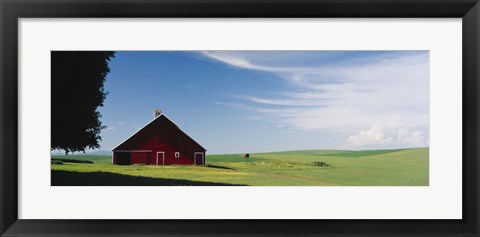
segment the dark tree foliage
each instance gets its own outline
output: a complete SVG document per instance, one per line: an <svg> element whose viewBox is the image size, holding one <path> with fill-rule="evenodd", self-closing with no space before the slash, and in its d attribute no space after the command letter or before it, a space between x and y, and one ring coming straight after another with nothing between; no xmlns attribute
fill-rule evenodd
<svg viewBox="0 0 480 237"><path fill-rule="evenodd" d="M104 83L106 76L109 72L108 62L114 57L114 52L110 51L51 51L51 73L52 77L51 84L52 94L51 103L52 107L51 114L52 131L51 138L51 149L55 150L59 149L64 150L66 154L80 151L85 152L86 148L94 149L100 147L99 142L101 139L100 132L103 127L100 120L101 116L97 109L102 106L107 93L104 89Z"/></svg>

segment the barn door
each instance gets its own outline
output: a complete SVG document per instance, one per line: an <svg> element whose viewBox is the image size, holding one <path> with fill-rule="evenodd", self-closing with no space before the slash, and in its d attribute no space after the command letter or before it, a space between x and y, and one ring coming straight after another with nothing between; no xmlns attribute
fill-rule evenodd
<svg viewBox="0 0 480 237"><path fill-rule="evenodd" d="M205 164L204 159L204 153L200 152L195 152L194 155L194 164L197 165L203 165Z"/></svg>
<svg viewBox="0 0 480 237"><path fill-rule="evenodd" d="M156 161L156 165L165 165L165 152L157 152Z"/></svg>
<svg viewBox="0 0 480 237"><path fill-rule="evenodd" d="M131 157L129 152L116 152L116 164L121 165L130 165L131 163Z"/></svg>

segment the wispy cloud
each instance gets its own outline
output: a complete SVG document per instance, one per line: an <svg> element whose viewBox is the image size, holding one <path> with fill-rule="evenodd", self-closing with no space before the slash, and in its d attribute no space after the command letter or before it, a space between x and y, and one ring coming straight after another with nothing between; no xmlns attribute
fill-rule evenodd
<svg viewBox="0 0 480 237"><path fill-rule="evenodd" d="M117 128L113 126L108 126L105 128L101 130L106 131L114 130Z"/></svg>
<svg viewBox="0 0 480 237"><path fill-rule="evenodd" d="M359 54L354 57L346 56L329 60L328 56L316 61L314 55L322 55L321 52L275 52L253 51L209 51L202 53L204 57L241 69L269 72L283 80L286 85L284 90L266 94L250 94L246 93L232 98L243 102L234 101L225 103L240 103L244 106L229 106L234 109L250 110L265 119L269 119L276 123L300 129L340 130L354 135L369 128L374 124L382 124L390 128L399 129L428 128L429 114L429 57L427 51L397 51L363 55ZM417 139L410 136L410 138L395 138L397 142L401 140L405 143L418 144L413 142L405 142Z"/></svg>
<svg viewBox="0 0 480 237"><path fill-rule="evenodd" d="M220 105L228 107L232 109L241 110L253 110L256 108L249 106L248 106L242 103L223 102L216 102L217 105Z"/></svg>

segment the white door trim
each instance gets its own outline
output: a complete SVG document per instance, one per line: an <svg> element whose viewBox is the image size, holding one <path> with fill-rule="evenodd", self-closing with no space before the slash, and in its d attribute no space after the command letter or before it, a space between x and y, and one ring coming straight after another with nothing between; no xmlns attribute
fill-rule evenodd
<svg viewBox="0 0 480 237"><path fill-rule="evenodd" d="M157 152L156 157L156 165L159 165L159 158L158 160L159 156L158 157L159 153L162 153L163 154L162 163L163 167L165 164L165 152L161 151L163 152Z"/></svg>
<svg viewBox="0 0 480 237"><path fill-rule="evenodd" d="M201 154L202 156L202 165L205 165L205 157L203 152L194 152L194 163L196 166L196 154Z"/></svg>

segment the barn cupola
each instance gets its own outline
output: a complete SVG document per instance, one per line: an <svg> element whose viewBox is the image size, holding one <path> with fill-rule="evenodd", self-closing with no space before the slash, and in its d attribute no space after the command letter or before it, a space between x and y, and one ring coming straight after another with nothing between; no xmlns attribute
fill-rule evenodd
<svg viewBox="0 0 480 237"><path fill-rule="evenodd" d="M157 108L153 110L153 114L154 118L155 118L159 117L162 113L162 111L158 108Z"/></svg>

